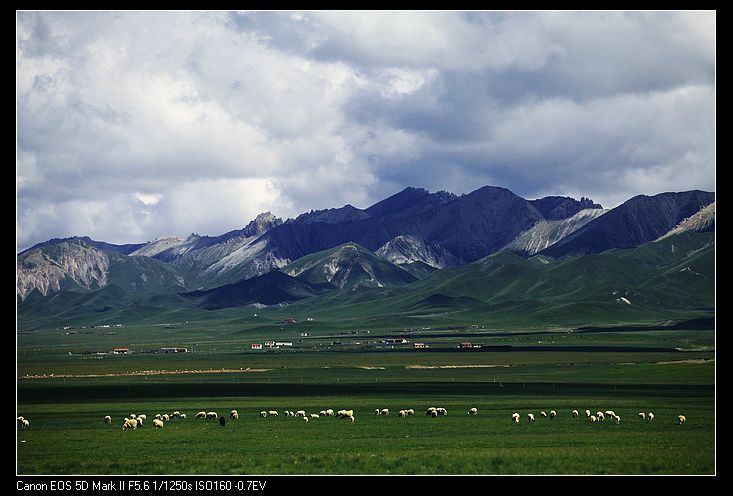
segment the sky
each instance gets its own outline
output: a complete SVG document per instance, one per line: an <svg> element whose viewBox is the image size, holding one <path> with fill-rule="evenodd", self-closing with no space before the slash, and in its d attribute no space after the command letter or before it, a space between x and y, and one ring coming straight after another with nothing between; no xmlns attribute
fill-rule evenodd
<svg viewBox="0 0 733 496"><path fill-rule="evenodd" d="M636 195L696 189L715 191L715 12L104 12L20 12L16 13L16 238L18 251L51 238L77 235L114 243L138 243L165 236L216 235L243 227L260 212L269 211L285 220L306 211L352 205L362 209L409 186L464 194L485 185L502 186L527 199L556 195L590 198L610 209Z"/></svg>

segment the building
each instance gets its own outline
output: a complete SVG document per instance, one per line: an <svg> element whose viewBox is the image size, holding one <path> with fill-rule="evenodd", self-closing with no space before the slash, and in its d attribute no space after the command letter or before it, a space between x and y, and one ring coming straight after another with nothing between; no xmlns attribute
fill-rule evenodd
<svg viewBox="0 0 733 496"><path fill-rule="evenodd" d="M275 346L279 347L281 346L288 347L292 347L294 343L290 342L274 342Z"/></svg>
<svg viewBox="0 0 733 496"><path fill-rule="evenodd" d="M430 348L429 347L429 346L422 342L414 342L413 344L413 348L418 349Z"/></svg>
<svg viewBox="0 0 733 496"><path fill-rule="evenodd" d="M274 340L264 341L264 347L271 348L275 346L276 346L276 344Z"/></svg>
<svg viewBox="0 0 733 496"><path fill-rule="evenodd" d="M189 352L187 348L174 347L170 347L168 348L160 348L159 353L184 353Z"/></svg>
<svg viewBox="0 0 733 496"><path fill-rule="evenodd" d="M127 348L115 348L112 350L112 354L117 354L126 355L130 353L130 350Z"/></svg>
<svg viewBox="0 0 733 496"><path fill-rule="evenodd" d="M251 344L251 349L254 350L261 350L263 349L263 345L260 343L253 343L255 344Z"/></svg>

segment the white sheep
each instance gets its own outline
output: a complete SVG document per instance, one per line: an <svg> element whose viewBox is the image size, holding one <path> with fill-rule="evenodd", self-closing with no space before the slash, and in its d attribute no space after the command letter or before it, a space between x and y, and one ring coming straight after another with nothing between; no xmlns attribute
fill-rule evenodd
<svg viewBox="0 0 733 496"><path fill-rule="evenodd" d="M469 409L468 412L469 415L476 415L478 411L476 407L473 407Z"/></svg>
<svg viewBox="0 0 733 496"><path fill-rule="evenodd" d="M592 415L589 417L591 422L597 422L598 420L598 418L596 416Z"/></svg>
<svg viewBox="0 0 733 496"><path fill-rule="evenodd" d="M351 415L347 417L351 423L355 422L355 417L352 415Z"/></svg>
<svg viewBox="0 0 733 496"><path fill-rule="evenodd" d="M268 416L278 417L279 416L278 412L274 410L270 410L269 412L268 410Z"/></svg>
<svg viewBox="0 0 733 496"><path fill-rule="evenodd" d="M407 410L406 411L407 415L410 416L414 415L415 413L414 409L409 409Z"/></svg>
<svg viewBox="0 0 733 496"><path fill-rule="evenodd" d="M230 413L230 418L235 418L233 417L238 416L238 411L236 410L231 410Z"/></svg>
<svg viewBox="0 0 733 496"><path fill-rule="evenodd" d="M309 415L311 416L309 417L314 418L320 418L320 414L317 414L313 413Z"/></svg>
<svg viewBox="0 0 733 496"><path fill-rule="evenodd" d="M555 410L551 410L550 415L549 414L550 418L550 419L554 419L557 415L556 411Z"/></svg>
<svg viewBox="0 0 733 496"><path fill-rule="evenodd" d="M383 408L385 409L380 410L379 415L388 416L389 414L389 409L387 408Z"/></svg>
<svg viewBox="0 0 733 496"><path fill-rule="evenodd" d="M22 429L27 429L30 427L29 420L24 418L20 421L21 430Z"/></svg>
<svg viewBox="0 0 733 496"><path fill-rule="evenodd" d="M327 409L325 412L325 416L334 416L334 410L332 409Z"/></svg>
<svg viewBox="0 0 733 496"><path fill-rule="evenodd" d="M296 411L294 416L298 417L302 417L306 416L306 412L303 410L300 410Z"/></svg>
<svg viewBox="0 0 733 496"><path fill-rule="evenodd" d="M585 412L586 417L588 418L592 415L591 414L590 410L586 409Z"/></svg>
<svg viewBox="0 0 733 496"><path fill-rule="evenodd" d="M164 423L162 420L158 419L154 419L153 421L153 425L155 429L161 429L164 427Z"/></svg>
<svg viewBox="0 0 733 496"><path fill-rule="evenodd" d="M310 419L306 416L304 416L303 419L306 424L309 420Z"/></svg>
<svg viewBox="0 0 733 496"><path fill-rule="evenodd" d="M235 419L239 419L238 411L237 413L236 411L231 414L230 413L230 418Z"/></svg>
<svg viewBox="0 0 733 496"><path fill-rule="evenodd" d="M572 410L572 415L574 418L578 418L579 414L578 410Z"/></svg>
<svg viewBox="0 0 733 496"><path fill-rule="evenodd" d="M531 422L535 422L535 418L533 414L534 413L528 413L528 420Z"/></svg>
<svg viewBox="0 0 733 496"><path fill-rule="evenodd" d="M155 419L161 420L160 419L162 418L161 414L157 414L155 415ZM203 413L203 414L205 418L205 412L201 412L199 413Z"/></svg>
<svg viewBox="0 0 733 496"><path fill-rule="evenodd" d="M432 416L432 412L436 411L437 410L436 407L429 407L426 411L426 415L428 416Z"/></svg>
<svg viewBox="0 0 733 496"><path fill-rule="evenodd" d="M131 414L129 418L136 419L136 415L135 414Z"/></svg>
<svg viewBox="0 0 733 496"><path fill-rule="evenodd" d="M615 414L612 418L616 421L617 425L620 424L620 416L616 415Z"/></svg>
<svg viewBox="0 0 733 496"><path fill-rule="evenodd" d="M138 427L143 427L143 419L139 417L136 418L136 419L138 423Z"/></svg>
<svg viewBox="0 0 733 496"><path fill-rule="evenodd" d="M638 415L642 420L646 420L646 413L644 412L639 412Z"/></svg>
<svg viewBox="0 0 733 496"><path fill-rule="evenodd" d="M512 414L512 422L516 424L518 424L520 421L520 417L519 413L516 412Z"/></svg>
<svg viewBox="0 0 733 496"><path fill-rule="evenodd" d="M181 419L187 419L187 415L185 413L181 413L180 416Z"/></svg>
<svg viewBox="0 0 733 496"><path fill-rule="evenodd" d="M173 417L180 417L180 412L178 411L174 411L173 413Z"/></svg>
<svg viewBox="0 0 733 496"><path fill-rule="evenodd" d="M433 418L437 418L438 414L438 411L436 410L432 410L430 413L431 417Z"/></svg>
<svg viewBox="0 0 733 496"><path fill-rule="evenodd" d="M168 422L170 420L170 416L167 414L163 414L160 420L165 421L163 422Z"/></svg>
<svg viewBox="0 0 733 496"><path fill-rule="evenodd" d="M319 413L319 416L323 416L323 417L327 416L327 414L325 410L321 410Z"/></svg>
<svg viewBox="0 0 733 496"><path fill-rule="evenodd" d="M686 417L683 415L679 415L677 416L678 420L678 425L681 425L685 423L686 421Z"/></svg>
<svg viewBox="0 0 733 496"><path fill-rule="evenodd" d="M611 410L608 410L604 412L605 416L610 417L614 417L616 416L615 412Z"/></svg>
<svg viewBox="0 0 733 496"><path fill-rule="evenodd" d="M541 411L540 414L543 417L547 417L547 413L545 411Z"/></svg>
<svg viewBox="0 0 733 496"><path fill-rule="evenodd" d="M654 420L654 414L651 412L650 411L647 415L647 418L649 422L653 422Z"/></svg>
<svg viewBox="0 0 733 496"><path fill-rule="evenodd" d="M267 411L262 411L259 413L259 417L263 418L267 417Z"/></svg>
<svg viewBox="0 0 733 496"><path fill-rule="evenodd" d="M104 417L104 422L107 423L111 423L112 421L111 416L108 415Z"/></svg>
<svg viewBox="0 0 733 496"><path fill-rule="evenodd" d="M130 428L136 429L138 424L137 420L132 418L125 418L122 428L124 429L122 430L126 430Z"/></svg>
<svg viewBox="0 0 733 496"><path fill-rule="evenodd" d="M195 418L206 418L206 412L204 411L199 411L195 416ZM157 418L159 419L159 417L157 414L156 417Z"/></svg>
<svg viewBox="0 0 733 496"><path fill-rule="evenodd" d="M603 421L605 420L605 416L603 412L599 411L596 413L596 417L597 417L599 421Z"/></svg>
<svg viewBox="0 0 733 496"><path fill-rule="evenodd" d="M146 420L147 418L148 417L144 414L140 414L136 417L139 419Z"/></svg>
<svg viewBox="0 0 733 496"><path fill-rule="evenodd" d="M438 407L436 410L439 415L443 415L444 416L448 414L447 409L446 409L442 407Z"/></svg>
<svg viewBox="0 0 733 496"><path fill-rule="evenodd" d="M217 412L211 411L206 413L206 419L217 419L218 417L218 416Z"/></svg>
<svg viewBox="0 0 733 496"><path fill-rule="evenodd" d="M24 419L24 417L22 416L18 416L17 418L17 422L21 424Z"/></svg>
<svg viewBox="0 0 733 496"><path fill-rule="evenodd" d="M378 408L376 409L375 410L374 415L376 416L380 415L380 409Z"/></svg>

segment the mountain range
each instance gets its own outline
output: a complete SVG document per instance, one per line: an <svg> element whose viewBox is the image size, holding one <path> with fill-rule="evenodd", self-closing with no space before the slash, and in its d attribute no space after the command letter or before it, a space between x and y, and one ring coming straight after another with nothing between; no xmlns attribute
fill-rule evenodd
<svg viewBox="0 0 733 496"><path fill-rule="evenodd" d="M575 295L575 299L594 293L591 278L570 277L578 271L588 276L588 265L622 257L628 267L635 258L647 259L660 243L680 243L713 262L700 262L705 281L714 281L715 193L694 191L634 197L613 209L605 209L588 198L548 197L527 201L504 188L485 186L462 196L410 187L363 210L352 206L308 212L284 221L266 211L240 229L215 236L168 237L141 244L114 245L84 237L52 239L17 254L18 324L48 324L59 318L102 321L127 315L152 315L164 308L182 308L195 313L254 305L288 305L350 302L391 297L381 302L388 307L397 287L402 295L422 296L399 310L405 314L427 308L467 308L489 312L518 311L532 301L545 302L549 292ZM667 308L663 288L644 289L644 299L620 296L610 303L627 300L636 306ZM661 284L675 284L678 279L656 269L652 274L638 267L638 272ZM629 283L613 291L626 291L643 283L630 276ZM687 298L701 305L700 296L714 294L713 288ZM561 271L569 281L554 278Z"/></svg>

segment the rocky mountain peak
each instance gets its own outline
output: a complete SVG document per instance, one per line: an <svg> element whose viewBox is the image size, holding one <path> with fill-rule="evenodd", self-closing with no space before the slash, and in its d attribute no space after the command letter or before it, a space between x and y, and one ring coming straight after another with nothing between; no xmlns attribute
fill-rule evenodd
<svg viewBox="0 0 733 496"><path fill-rule="evenodd" d="M282 219L278 218L269 211L258 214L243 230L243 234L247 237L251 237L258 236L279 225L283 223Z"/></svg>

